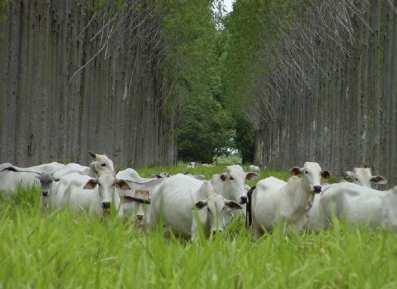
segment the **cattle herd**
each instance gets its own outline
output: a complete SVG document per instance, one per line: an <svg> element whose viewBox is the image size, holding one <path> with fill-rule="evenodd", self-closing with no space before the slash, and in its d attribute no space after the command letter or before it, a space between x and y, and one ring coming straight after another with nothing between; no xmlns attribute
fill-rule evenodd
<svg viewBox="0 0 397 289"><path fill-rule="evenodd" d="M351 224L362 224L397 231L397 186L389 190L379 190L372 188L372 184L387 184L386 178L379 176L373 176L370 168L357 168L345 173L350 180L332 184L323 183L331 175L315 162L305 162L303 167L296 167L291 170L291 176L287 182L272 176L258 181L256 186L249 187L245 181L258 178L257 166L250 166L251 172L245 172L240 165L231 165L221 174L214 174L210 180L188 174L179 174L171 176L162 174L149 178L143 178L135 170L130 168L115 173L113 161L105 155L90 153L93 159L89 166L83 166L75 163L61 164L57 162L24 168L17 167L9 163L0 164L0 191L3 200L14 196L19 188L28 188L36 186L41 188L41 205L44 210L61 210L66 208L76 211L85 211L95 215L106 216L112 206L117 210L118 216L132 220L137 227L147 229L153 228L160 223L175 234L195 239L200 227L208 235L222 232L234 217L245 216L247 224L256 238L269 231L276 225L282 223L296 230L325 230L331 226L333 217Z"/></svg>

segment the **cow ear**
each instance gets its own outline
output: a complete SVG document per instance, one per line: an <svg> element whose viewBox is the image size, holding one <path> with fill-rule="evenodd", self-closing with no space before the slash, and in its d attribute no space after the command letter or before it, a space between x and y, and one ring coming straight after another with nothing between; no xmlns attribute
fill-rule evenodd
<svg viewBox="0 0 397 289"><path fill-rule="evenodd" d="M388 183L387 179L385 177L381 176L374 176L372 177L371 177L370 181L376 184L384 185Z"/></svg>
<svg viewBox="0 0 397 289"><path fill-rule="evenodd" d="M234 201L232 201L228 200L230 201L225 201L225 205L229 208L234 210L237 209L242 209L242 206L236 202Z"/></svg>
<svg viewBox="0 0 397 289"><path fill-rule="evenodd" d="M90 179L85 185L83 188L84 189L90 189L88 190L94 189L97 185L98 184L97 180L93 179Z"/></svg>
<svg viewBox="0 0 397 289"><path fill-rule="evenodd" d="M329 178L330 177L330 173L327 171L322 171L321 174L322 177L325 178Z"/></svg>
<svg viewBox="0 0 397 289"><path fill-rule="evenodd" d="M150 192L146 190L135 190L134 196L137 198L140 198L146 200L150 200Z"/></svg>
<svg viewBox="0 0 397 289"><path fill-rule="evenodd" d="M197 209L201 209L205 207L206 205L207 207L207 202L203 200L196 202L195 206Z"/></svg>
<svg viewBox="0 0 397 289"><path fill-rule="evenodd" d="M96 159L96 154L90 151L88 152L91 157L95 159Z"/></svg>
<svg viewBox="0 0 397 289"><path fill-rule="evenodd" d="M257 178L258 176L259 175L255 172L248 172L246 175L246 180L253 180Z"/></svg>
<svg viewBox="0 0 397 289"><path fill-rule="evenodd" d="M125 190L129 190L131 189L127 182L124 180L116 180L116 183L115 184L118 189Z"/></svg>
<svg viewBox="0 0 397 289"><path fill-rule="evenodd" d="M301 169L299 167L295 167L291 169L291 174L295 176L299 176L301 173Z"/></svg>
<svg viewBox="0 0 397 289"><path fill-rule="evenodd" d="M220 178L222 181L226 181L227 177L225 174L221 174L220 177Z"/></svg>

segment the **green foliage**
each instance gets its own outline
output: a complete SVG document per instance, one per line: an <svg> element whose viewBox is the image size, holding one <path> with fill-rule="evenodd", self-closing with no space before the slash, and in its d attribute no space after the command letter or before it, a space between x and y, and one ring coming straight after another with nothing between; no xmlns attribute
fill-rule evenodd
<svg viewBox="0 0 397 289"><path fill-rule="evenodd" d="M183 110L177 135L178 139L178 155L180 159L188 161L197 161L212 162L214 155L219 155L227 152L227 148L231 146L231 140L234 133L232 120L218 102L210 97L204 97L202 98L193 98L188 100Z"/></svg>
<svg viewBox="0 0 397 289"><path fill-rule="evenodd" d="M0 0L0 23L4 21L6 19L7 15L7 11L9 6L10 0Z"/></svg>
<svg viewBox="0 0 397 289"><path fill-rule="evenodd" d="M236 121L236 127L235 125L236 131L235 144L237 149L241 152L242 158L243 163L254 163L255 139L255 134L252 125L243 113L235 115Z"/></svg>
<svg viewBox="0 0 397 289"><path fill-rule="evenodd" d="M159 2L161 13L164 17L163 24L165 31L166 41L168 45L167 60L164 68L165 74L173 78L174 94L170 106L179 108L177 127L177 135L178 157L182 160L190 161L190 160L211 162L214 156L225 153L234 134L232 119L222 105L222 83L219 57L223 49L219 42L222 36L216 29L211 8L213 2L209 0L191 1L183 1L169 0Z"/></svg>
<svg viewBox="0 0 397 289"><path fill-rule="evenodd" d="M1 288L104 288L191 288L226 289L237 288L395 288L397 283L395 272L397 259L393 257L397 251L397 234L379 230L372 231L366 228L350 228L336 221L333 229L315 234L290 232L284 235L282 226L275 229L271 235L264 236L258 240L253 240L248 230L243 227L243 220L236 220L225 233L210 239L201 239L196 242L188 242L174 238L165 238L161 227L146 233L138 231L130 224L119 219L114 215L104 219L92 217L85 214L73 214L67 211L45 214L39 210L39 194L34 191L27 191L16 201L0 201L0 284ZM146 174L160 171L160 168L151 168L139 172ZM222 167L212 168L199 168L207 172L222 171ZM165 170L180 170L182 166L178 168L161 168ZM195 168L194 173L202 172Z"/></svg>

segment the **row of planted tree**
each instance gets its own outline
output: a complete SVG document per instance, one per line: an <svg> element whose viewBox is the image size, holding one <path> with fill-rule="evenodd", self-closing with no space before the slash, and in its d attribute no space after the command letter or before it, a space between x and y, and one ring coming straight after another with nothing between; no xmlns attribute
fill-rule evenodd
<svg viewBox="0 0 397 289"><path fill-rule="evenodd" d="M209 161L217 154L227 153L233 146L241 151L245 160L277 168L286 168L306 160L316 160L338 172L345 168L368 164L392 180L397 171L397 98L396 94L397 36L396 3L388 0L300 0L236 0L232 14L223 17L215 8L222 0L183 1L137 0L98 1L64 0L1 0L0 5L0 59L1 63L0 94L0 159L25 164L55 159L84 161L89 149L106 152L112 155L119 164L137 166L175 162L178 157L185 160Z"/></svg>
<svg viewBox="0 0 397 289"><path fill-rule="evenodd" d="M246 96L245 108L256 129L256 143L255 158L258 163L275 168L285 168L306 160L316 160L338 173L347 168L364 165L371 166L395 182L397 173L397 19L397 2L382 0L355 0L272 1L238 1L235 10L235 24L241 38L247 41L246 46L253 55L246 61L235 58L238 63L246 65L237 77L229 80L241 88L238 94ZM238 83L239 76L246 85Z"/></svg>

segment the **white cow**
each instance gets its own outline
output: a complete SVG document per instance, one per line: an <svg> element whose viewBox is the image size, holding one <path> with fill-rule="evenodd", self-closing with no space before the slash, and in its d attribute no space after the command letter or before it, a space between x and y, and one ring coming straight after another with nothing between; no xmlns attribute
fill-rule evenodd
<svg viewBox="0 0 397 289"><path fill-rule="evenodd" d="M372 173L371 168L363 167L365 168L354 168L353 171L347 171L345 172L346 176L350 179L355 183L366 187L372 187L372 184L379 184L383 185L388 183L385 177L379 175L377 176L372 175Z"/></svg>
<svg viewBox="0 0 397 289"><path fill-rule="evenodd" d="M95 174L99 176L99 175L106 174L114 174L115 170L114 169L114 165L112 160L104 154L98 154L91 152L89 152L90 156L95 160L90 164L90 168L93 169Z"/></svg>
<svg viewBox="0 0 397 289"><path fill-rule="evenodd" d="M226 199L221 195L216 193L211 182L198 180L192 177L181 174L178 174L165 180L154 192L152 198L150 222L152 226L156 224L162 219L167 228L177 234L189 236L193 239L197 238L198 230L201 224L206 234L211 234L222 231L225 229L225 216L229 210L234 210L243 208L236 202Z"/></svg>
<svg viewBox="0 0 397 289"><path fill-rule="evenodd" d="M0 192L3 192L3 196L10 197L16 194L18 188L25 189L29 189L33 187L40 187L40 182L39 178L41 174L51 174L64 167L64 165L56 162L52 162L54 163L50 163L29 167L23 168L7 163L0 164Z"/></svg>
<svg viewBox="0 0 397 289"><path fill-rule="evenodd" d="M45 207L56 209L61 209L66 207L70 207L75 210L87 210L92 213L101 213L109 209L113 201L118 208L120 200L118 196L115 192L115 188L122 185L123 181L117 180L115 176L113 161L105 155L95 154L90 152L90 155L94 158L89 167L87 167L72 163L67 165L61 170L51 175L41 175L42 195L42 202Z"/></svg>
<svg viewBox="0 0 397 289"><path fill-rule="evenodd" d="M109 210L113 202L117 205L119 202L119 197L115 192L115 187L121 187L125 185L125 181L116 179L114 175L110 174L103 174L95 178L77 173L70 173L58 179L52 180L52 184L46 196L43 195L43 204L48 208L57 210L66 208L70 208L75 211L87 211L92 214L101 214L105 211Z"/></svg>
<svg viewBox="0 0 397 289"><path fill-rule="evenodd" d="M14 196L17 192L18 188L25 189L29 189L35 187L40 187L39 174L37 173L21 171L17 171L12 168L4 168L4 166L0 172L0 192L4 197L8 198Z"/></svg>
<svg viewBox="0 0 397 289"><path fill-rule="evenodd" d="M364 224L373 227L382 227L397 231L397 187L387 191L381 191L351 183L345 182L331 185L322 193L319 206L323 217L323 221L326 226L330 225L332 218L335 217L340 220L344 220L349 224Z"/></svg>
<svg viewBox="0 0 397 289"><path fill-rule="evenodd" d="M152 193L158 185L162 183L167 178L143 178L134 170L130 168L119 172L116 176L117 179L124 182L117 187L117 193L120 197L119 216L132 218L138 226L142 227L148 224L150 215L149 213L150 201Z"/></svg>
<svg viewBox="0 0 397 289"><path fill-rule="evenodd" d="M248 168L249 170L255 172L259 173L260 171L260 167L255 165L250 165Z"/></svg>
<svg viewBox="0 0 397 289"><path fill-rule="evenodd" d="M330 225L320 206L320 199L324 193L318 194L320 195L315 195L312 206L308 213L307 229L314 231L325 229ZM373 176L370 168L354 168L353 171L346 171L345 173L347 177L357 184L368 188L372 188L372 184L386 184L387 180L382 176ZM333 185L324 186L323 190L327 190L328 187Z"/></svg>
<svg viewBox="0 0 397 289"><path fill-rule="evenodd" d="M227 167L225 172L219 175L219 174L214 175L212 179L212 183L216 192L221 195L225 198L239 203L244 205L247 201L247 194L246 181L256 178L258 176L256 172L245 172L240 165L232 165Z"/></svg>
<svg viewBox="0 0 397 289"><path fill-rule="evenodd" d="M328 171L322 171L318 163L312 162L306 162L302 168L292 168L292 176L287 183L273 177L267 178L259 182L252 194L252 203L251 207L252 221L252 229L257 237L265 231L270 230L278 223L285 222L299 230L304 226L307 220L307 213L311 206L315 193L321 193L321 177L329 177Z"/></svg>

